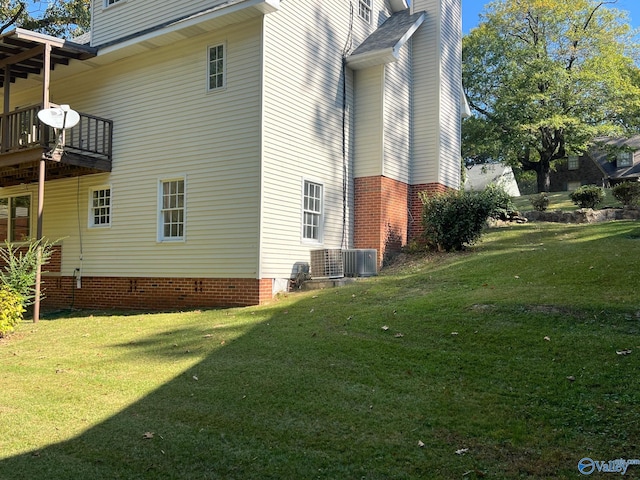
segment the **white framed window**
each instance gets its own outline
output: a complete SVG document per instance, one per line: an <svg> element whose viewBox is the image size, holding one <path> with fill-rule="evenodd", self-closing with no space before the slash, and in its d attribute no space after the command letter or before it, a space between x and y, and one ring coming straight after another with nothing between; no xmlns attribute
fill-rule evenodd
<svg viewBox="0 0 640 480"><path fill-rule="evenodd" d="M181 241L185 239L186 211L186 185L184 177L159 181L159 204L158 241Z"/></svg>
<svg viewBox="0 0 640 480"><path fill-rule="evenodd" d="M112 192L110 186L106 186L95 188L90 190L89 197L89 228L104 227L111 227L111 221Z"/></svg>
<svg viewBox="0 0 640 480"><path fill-rule="evenodd" d="M576 155L570 155L568 158L568 170L577 170L579 167L579 157Z"/></svg>
<svg viewBox="0 0 640 480"><path fill-rule="evenodd" d="M226 86L226 47L224 43L208 47L208 70L207 87L209 91L219 90Z"/></svg>
<svg viewBox="0 0 640 480"><path fill-rule="evenodd" d="M633 164L633 152L627 152L629 151L625 152L618 152L616 156L617 162L617 166L618 168L625 167L631 167Z"/></svg>
<svg viewBox="0 0 640 480"><path fill-rule="evenodd" d="M322 236L323 197L323 185L319 183L306 180L303 183L303 208L302 231L302 237L304 241L321 242Z"/></svg>
<svg viewBox="0 0 640 480"><path fill-rule="evenodd" d="M362 19L368 23L371 23L372 11L372 0L359 0L359 15Z"/></svg>
<svg viewBox="0 0 640 480"><path fill-rule="evenodd" d="M31 236L31 218L32 212L30 195L20 195L22 196L0 197L0 241L19 242L28 240Z"/></svg>
<svg viewBox="0 0 640 480"><path fill-rule="evenodd" d="M109 7L118 3L124 2L126 0L104 0L104 6L105 8Z"/></svg>

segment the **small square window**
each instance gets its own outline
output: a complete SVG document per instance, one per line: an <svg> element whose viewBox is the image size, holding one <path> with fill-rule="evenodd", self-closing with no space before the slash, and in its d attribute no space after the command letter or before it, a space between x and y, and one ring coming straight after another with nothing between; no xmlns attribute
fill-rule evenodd
<svg viewBox="0 0 640 480"><path fill-rule="evenodd" d="M579 167L579 157L576 155L570 155L568 158L568 170L577 170Z"/></svg>
<svg viewBox="0 0 640 480"><path fill-rule="evenodd" d="M633 164L633 152L618 152L616 156L617 162L617 166L618 168L625 167L631 167Z"/></svg>
<svg viewBox="0 0 640 480"><path fill-rule="evenodd" d="M122 0L105 0L104 3L105 8L116 4L117 3L121 1Z"/></svg>
<svg viewBox="0 0 640 480"><path fill-rule="evenodd" d="M92 190L90 196L89 221L89 227L107 227L111 225L111 188L107 187Z"/></svg>
<svg viewBox="0 0 640 480"><path fill-rule="evenodd" d="M208 90L214 90L224 88L226 84L226 64L225 45L223 44L213 46L208 47Z"/></svg>
<svg viewBox="0 0 640 480"><path fill-rule="evenodd" d="M359 0L359 16L368 23L371 23L372 9L372 0Z"/></svg>

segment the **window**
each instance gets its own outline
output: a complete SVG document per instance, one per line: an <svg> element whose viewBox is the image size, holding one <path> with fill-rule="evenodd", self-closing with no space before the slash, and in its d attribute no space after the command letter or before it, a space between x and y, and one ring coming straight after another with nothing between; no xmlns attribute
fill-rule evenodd
<svg viewBox="0 0 640 480"><path fill-rule="evenodd" d="M105 8L113 5L121 1L122 0L105 0L104 2Z"/></svg>
<svg viewBox="0 0 640 480"><path fill-rule="evenodd" d="M111 225L111 187L103 187L101 188L95 189L90 192L89 223L89 227L107 227Z"/></svg>
<svg viewBox="0 0 640 480"><path fill-rule="evenodd" d="M579 167L579 157L575 155L570 155L568 158L568 170L577 170Z"/></svg>
<svg viewBox="0 0 640 480"><path fill-rule="evenodd" d="M616 157L617 159L617 166L618 168L623 167L631 167L633 164L633 152L618 152Z"/></svg>
<svg viewBox="0 0 640 480"><path fill-rule="evenodd" d="M304 181L303 202L303 239L308 240L317 241L321 241L322 199L322 192L323 188L321 184L315 183L308 181Z"/></svg>
<svg viewBox="0 0 640 480"><path fill-rule="evenodd" d="M373 0L359 0L359 16L368 23L371 23L372 3Z"/></svg>
<svg viewBox="0 0 640 480"><path fill-rule="evenodd" d="M29 194L24 196L20 196L0 198L0 241L21 242L29 239L31 231L31 198Z"/></svg>
<svg viewBox="0 0 640 480"><path fill-rule="evenodd" d="M579 181L571 181L567 183L567 189L568 191L572 191L577 190L580 186L581 188L581 182Z"/></svg>
<svg viewBox="0 0 640 480"><path fill-rule="evenodd" d="M226 78L225 69L226 65L225 50L225 44L219 45L208 47L208 90L214 90L224 88L226 84Z"/></svg>
<svg viewBox="0 0 640 480"><path fill-rule="evenodd" d="M159 221L159 234L158 236L160 241L168 241L183 240L185 232L185 179L175 179L173 180L164 180L160 182L160 187L159 200L160 204Z"/></svg>

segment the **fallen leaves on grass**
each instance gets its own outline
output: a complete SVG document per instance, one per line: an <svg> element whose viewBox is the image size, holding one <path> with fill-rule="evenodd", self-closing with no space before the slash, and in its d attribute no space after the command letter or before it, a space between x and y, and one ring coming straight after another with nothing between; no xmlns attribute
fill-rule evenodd
<svg viewBox="0 0 640 480"><path fill-rule="evenodd" d="M143 439L150 439L154 438L154 433L152 432L145 432L143 435Z"/></svg>
<svg viewBox="0 0 640 480"><path fill-rule="evenodd" d="M618 355L622 355L622 356L631 354L632 352L632 350L630 349L622 349L624 350L620 350L616 351L617 356Z"/></svg>

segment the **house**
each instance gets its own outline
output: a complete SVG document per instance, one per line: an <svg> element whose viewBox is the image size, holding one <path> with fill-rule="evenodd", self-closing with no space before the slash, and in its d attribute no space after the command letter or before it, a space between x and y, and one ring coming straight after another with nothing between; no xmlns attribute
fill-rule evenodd
<svg viewBox="0 0 640 480"><path fill-rule="evenodd" d="M581 156L569 156L566 161L560 164L555 172L551 172L550 191L559 191L574 190L582 185L592 184L604 187L609 187L625 181L640 181L640 135L627 138L601 138L588 152Z"/></svg>
<svg viewBox="0 0 640 480"><path fill-rule="evenodd" d="M0 38L4 108L0 164L0 234L12 242L33 238L40 229L45 238L58 241L54 256L42 277L45 307L140 308L158 309L260 304L287 288L299 264L308 264L311 252L319 249L376 248L379 265L386 253L421 233L419 191L434 192L460 188L461 0L376 0L194 0L186 3L161 0L92 0L92 34L73 43L16 28ZM80 123L65 133L64 152L52 148L57 133L35 121L38 110L51 104L67 104L80 114Z"/></svg>
<svg viewBox="0 0 640 480"><path fill-rule="evenodd" d="M464 185L465 190L481 191L491 184L502 187L510 196L520 196L520 192L512 167L499 163L487 163L483 164L474 164L466 167L466 175Z"/></svg>

